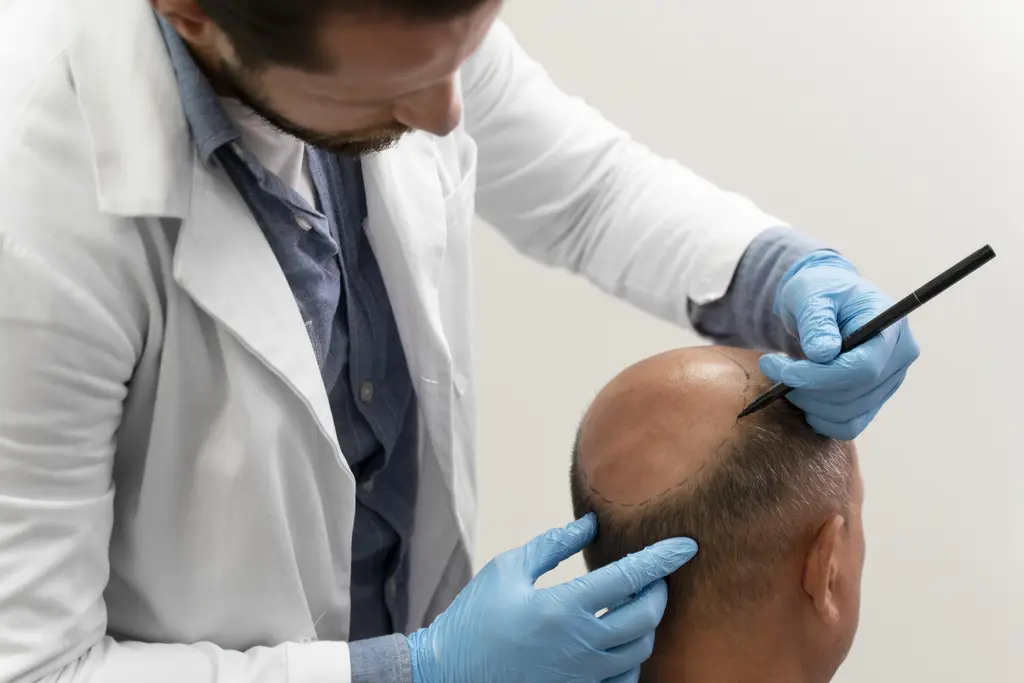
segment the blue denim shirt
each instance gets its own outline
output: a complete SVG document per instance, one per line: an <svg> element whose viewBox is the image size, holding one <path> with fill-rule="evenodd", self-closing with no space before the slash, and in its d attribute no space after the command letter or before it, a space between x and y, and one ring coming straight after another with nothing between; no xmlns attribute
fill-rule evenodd
<svg viewBox="0 0 1024 683"><path fill-rule="evenodd" d="M391 635L405 624L407 608L407 564L405 556L412 530L417 486L416 428L417 410L410 377L385 285L364 229L366 208L361 165L357 159L344 158L307 146L308 168L320 204L315 208L265 168L241 143L241 135L224 111L214 91L173 29L161 20L161 27L178 83L183 109L203 162L220 164L248 205L282 268L305 324L327 391L339 442L358 485L352 545L350 653L354 682L379 678L381 668L407 671L408 651L403 637Z"/></svg>
<svg viewBox="0 0 1024 683"><path fill-rule="evenodd" d="M359 485L352 551L352 621L350 650L352 683L412 683L408 647L404 636L391 633L405 621L407 576L406 547L412 531L416 489L415 399L384 284L363 228L366 211L361 168L357 160L343 159L307 146L310 172L320 205L314 208L264 168L240 144L240 136L177 34L162 19L160 23L178 82L182 104L203 162L221 164L254 214L286 276L306 325L327 388L341 446ZM761 234L744 253L727 294L719 302L689 308L692 322L702 334L723 343L799 354L799 347L772 312L778 282L794 261L823 246L793 230L781 227ZM300 216L310 229L297 226Z"/></svg>

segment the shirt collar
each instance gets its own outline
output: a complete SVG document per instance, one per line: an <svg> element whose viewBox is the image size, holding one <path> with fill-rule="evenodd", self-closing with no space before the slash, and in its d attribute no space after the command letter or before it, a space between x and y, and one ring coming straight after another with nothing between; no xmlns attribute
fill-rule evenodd
<svg viewBox="0 0 1024 683"><path fill-rule="evenodd" d="M172 27L158 14L159 24L175 75L184 112L204 163L209 163L211 156L223 146L240 139L240 133L228 117L210 83L196 64L184 43Z"/></svg>

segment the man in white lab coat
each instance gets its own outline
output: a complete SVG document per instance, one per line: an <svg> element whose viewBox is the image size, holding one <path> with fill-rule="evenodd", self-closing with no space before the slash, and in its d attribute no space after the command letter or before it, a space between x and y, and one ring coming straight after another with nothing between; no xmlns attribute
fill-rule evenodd
<svg viewBox="0 0 1024 683"><path fill-rule="evenodd" d="M905 323L838 358L839 340L889 303L840 256L635 142L581 102L562 93L497 20L497 0L16 0L0 13L0 421L0 680L90 683L308 683L635 680L665 605L664 577L694 555L693 542L675 538L592 575L549 589L533 589L534 579L590 542L596 523L588 517L501 556L469 580L474 514L474 399L469 328L471 218L479 212L525 254L576 272L644 309L720 340L807 357L765 356L764 374L797 388L790 396L816 430L843 439L859 433L900 384L919 351Z"/></svg>

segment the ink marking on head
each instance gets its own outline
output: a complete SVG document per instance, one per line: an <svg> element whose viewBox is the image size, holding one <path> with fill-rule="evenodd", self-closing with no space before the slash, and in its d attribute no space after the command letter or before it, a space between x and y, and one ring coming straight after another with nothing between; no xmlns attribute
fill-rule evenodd
<svg viewBox="0 0 1024 683"><path fill-rule="evenodd" d="M746 379L749 383L751 379L751 372L742 364L739 361L728 354L716 349L706 349L709 351L729 360L737 366L743 372Z"/></svg>
<svg viewBox="0 0 1024 683"><path fill-rule="evenodd" d="M621 503L610 499L598 489L590 484L588 474L581 469L581 473L584 484L594 496L608 504L626 508L638 508L660 500L679 489L698 476L709 464L710 460L705 462L694 472L663 491L637 503ZM744 373L745 381L742 397L744 407L757 396L757 383L748 369L735 358L717 349L706 349L709 351L725 358L735 364ZM719 455L721 450L729 443L730 437L726 436L712 451L715 456ZM733 425L734 429L739 426L740 421L737 416Z"/></svg>
<svg viewBox="0 0 1024 683"><path fill-rule="evenodd" d="M593 495L608 504L624 508L639 508L660 500L675 492L683 487L693 479L699 476L704 469L709 465L707 461L699 467L697 471L685 477L666 489L642 501L634 503L625 503L613 500L609 498L598 489L589 483L589 477L585 471L581 469L581 474L585 485ZM727 440L726 440L715 449L716 454Z"/></svg>

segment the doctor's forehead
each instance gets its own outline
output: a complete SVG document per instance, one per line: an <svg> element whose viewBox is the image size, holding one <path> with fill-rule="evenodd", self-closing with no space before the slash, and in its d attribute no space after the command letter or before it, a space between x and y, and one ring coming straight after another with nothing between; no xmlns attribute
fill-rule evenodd
<svg viewBox="0 0 1024 683"><path fill-rule="evenodd" d="M696 474L720 455L735 433L739 411L770 384L758 371L757 364L760 354L750 351L720 347L696 347L670 351L637 363L609 382L594 401L581 424L578 447L579 467L589 485L610 504L639 505Z"/></svg>

